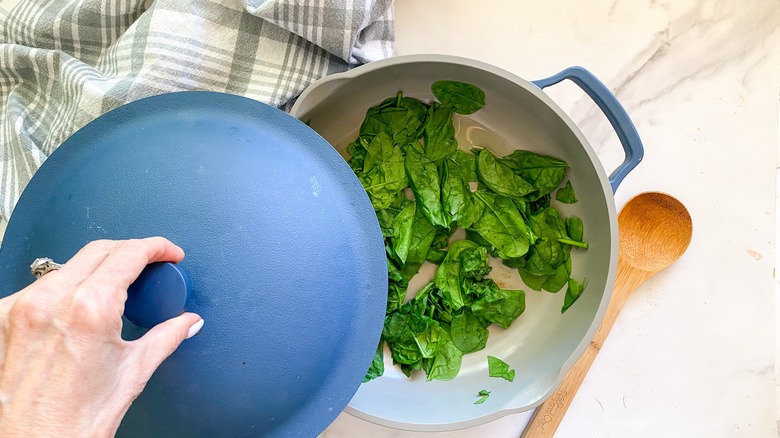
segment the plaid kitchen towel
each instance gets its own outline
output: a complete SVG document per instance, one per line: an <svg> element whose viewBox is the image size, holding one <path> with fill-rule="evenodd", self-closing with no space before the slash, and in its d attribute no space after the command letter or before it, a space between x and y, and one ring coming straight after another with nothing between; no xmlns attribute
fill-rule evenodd
<svg viewBox="0 0 780 438"><path fill-rule="evenodd" d="M209 90L241 95L284 108L311 83L325 75L346 70L353 66L393 55L392 0L6 0L0 0L0 215L8 219L16 202L35 171L54 149L77 130L98 116L122 104L148 96L182 90Z"/></svg>

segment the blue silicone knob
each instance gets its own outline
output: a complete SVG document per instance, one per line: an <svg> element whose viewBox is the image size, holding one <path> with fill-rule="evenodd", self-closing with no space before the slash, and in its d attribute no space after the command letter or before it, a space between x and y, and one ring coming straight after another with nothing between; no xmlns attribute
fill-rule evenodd
<svg viewBox="0 0 780 438"><path fill-rule="evenodd" d="M137 279L128 289L128 294L124 314L130 322L141 327L150 328L164 321L182 314L185 308L190 292L190 283L186 274L178 265L168 262L150 263L142 272Z"/></svg>

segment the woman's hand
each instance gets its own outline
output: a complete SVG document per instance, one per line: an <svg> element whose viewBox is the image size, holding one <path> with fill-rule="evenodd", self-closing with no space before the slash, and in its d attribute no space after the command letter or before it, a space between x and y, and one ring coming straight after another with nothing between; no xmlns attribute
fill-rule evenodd
<svg viewBox="0 0 780 438"><path fill-rule="evenodd" d="M0 437L109 437L114 435L124 415L156 369L183 341L196 333L204 323L197 314L186 313L157 325L140 339L128 342L121 339L122 316L129 286L149 263L161 261L180 262L184 256L183 250L162 237L138 240L90 242L59 270L48 273L23 290L0 300Z"/></svg>

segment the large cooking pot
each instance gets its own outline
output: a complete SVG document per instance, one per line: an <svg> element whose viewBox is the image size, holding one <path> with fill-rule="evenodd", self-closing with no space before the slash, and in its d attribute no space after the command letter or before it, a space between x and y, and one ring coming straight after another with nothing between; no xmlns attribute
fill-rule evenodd
<svg viewBox="0 0 780 438"><path fill-rule="evenodd" d="M557 206L564 216L574 215L583 219L588 251L575 251L572 258L574 278L588 277L587 288L577 303L563 315L560 310L564 291L557 294L530 291L521 282L517 272L496 264L490 276L502 279L502 288L526 290L526 312L506 330L492 327L485 350L464 356L461 371L455 380L426 382L423 375L410 379L392 364L389 352L385 353L386 370L384 376L362 385L350 402L347 411L356 416L382 425L413 430L449 430L480 424L510 413L532 409L551 395L565 374L584 351L600 323L610 298L616 271L618 248L618 230L613 193L627 173L639 163L643 154L641 142L627 114L606 87L585 69L574 67L545 80L529 82L496 67L477 61L449 56L415 55L390 58L322 79L305 90L291 110L292 115L306 122L344 155L346 145L357 137L357 132L368 108L397 93L427 101L433 100L430 85L437 80L454 80L476 85L485 92L485 107L476 113L454 122L461 131L460 147L485 146L498 156L524 149L560 158L570 163L569 177L580 201L573 205ZM572 121L541 89L566 79L575 82L598 104L613 125L625 150L625 161L608 177L592 147ZM517 371L514 382L488 377L486 355L500 357ZM431 278L432 270L423 268L410 286L410 294ZM491 390L490 398L484 404L474 405L479 390Z"/></svg>

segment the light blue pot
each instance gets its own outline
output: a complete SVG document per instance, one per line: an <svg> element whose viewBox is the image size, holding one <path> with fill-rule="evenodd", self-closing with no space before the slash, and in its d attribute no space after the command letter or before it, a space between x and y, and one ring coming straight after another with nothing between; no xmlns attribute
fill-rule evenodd
<svg viewBox="0 0 780 438"><path fill-rule="evenodd" d="M506 330L492 328L486 349L464 357L460 374L454 380L426 382L424 376L408 379L395 367L387 353L385 375L360 387L345 411L368 421L401 429L428 431L460 429L487 422L508 414L532 409L548 398L588 345L601 322L613 289L618 255L618 228L613 192L629 171L639 163L643 154L641 142L626 112L603 84L586 70L576 66L542 81L529 82L499 68L473 60L443 55L414 55L391 58L322 79L304 91L290 113L311 126L344 155L346 145L354 139L367 109L402 89L404 95L426 100L434 99L429 89L432 82L446 79L472 83L486 92L486 107L469 117L500 135L507 143L485 145L497 155L506 155L517 147L565 159L572 168L568 172L580 202L570 206L557 205L563 214L581 216L585 225L585 238L591 245L586 251L573 251L573 278L589 278L587 288L577 303L562 316L560 311L565 291L554 294L533 291L523 286L517 274L495 265L492 275L503 288L523 288L527 293L526 312ZM608 177L594 150L574 123L542 90L565 79L572 80L591 96L608 117L623 144L626 156L624 163ZM486 355L498 356L517 370L514 382L488 377ZM478 391L491 390L490 398L484 404L474 405Z"/></svg>

